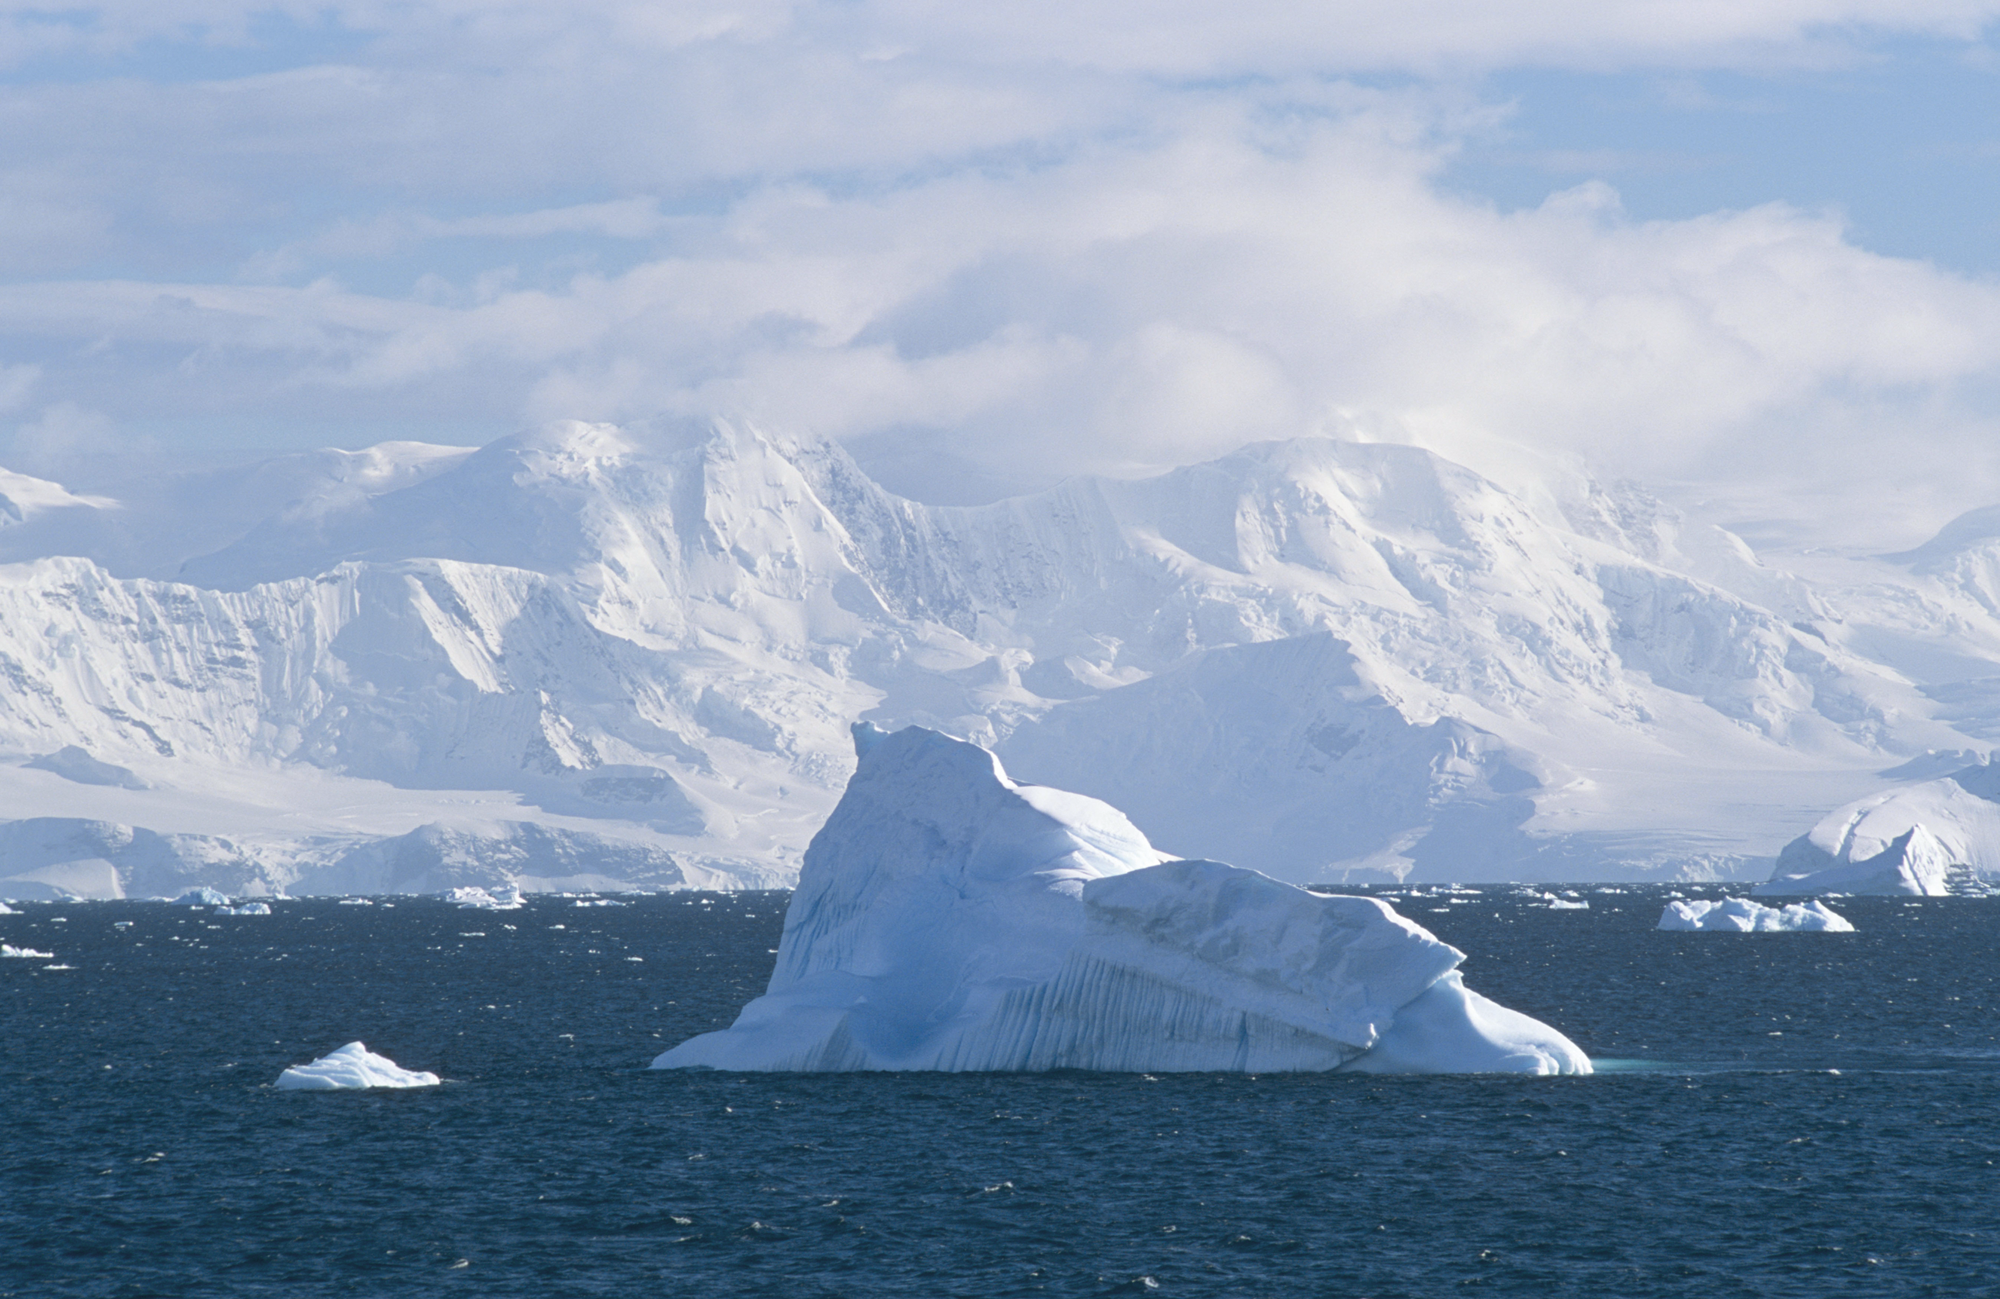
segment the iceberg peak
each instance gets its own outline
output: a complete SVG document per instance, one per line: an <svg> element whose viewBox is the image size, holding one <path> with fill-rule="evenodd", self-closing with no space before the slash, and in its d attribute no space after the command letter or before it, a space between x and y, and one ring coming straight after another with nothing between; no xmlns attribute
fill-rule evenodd
<svg viewBox="0 0 2000 1299"><path fill-rule="evenodd" d="M1559 1032L1466 990L1456 972L1463 955L1375 898L1321 895L1218 861L1176 860L1154 848L1121 812L1095 798L1012 781L990 750L916 726L888 734L863 723L854 728L859 765L843 797L808 849L769 986L728 1030L701 1035L659 1056L654 1067L816 1071L879 1069L1192 1071L1589 1072L1589 1059Z"/></svg>
<svg viewBox="0 0 2000 1299"><path fill-rule="evenodd" d="M855 752L857 759L864 757L886 738L889 733L867 721L860 721L852 724L851 731Z"/></svg>

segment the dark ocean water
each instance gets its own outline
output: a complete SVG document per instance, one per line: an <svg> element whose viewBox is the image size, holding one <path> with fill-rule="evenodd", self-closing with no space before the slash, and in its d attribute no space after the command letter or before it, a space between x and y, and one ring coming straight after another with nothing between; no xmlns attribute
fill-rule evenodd
<svg viewBox="0 0 2000 1299"><path fill-rule="evenodd" d="M2000 899L1843 900L1857 935L1659 933L1660 891L1590 894L1590 910L1550 911L1504 889L1467 897L1403 899L1401 909L1468 953L1467 983L1562 1029L1607 1067L1585 1079L1063 1075L752 1076L648 1072L663 1047L727 1021L764 983L782 921L783 894L668 896L603 907L545 898L509 914L463 911L430 899L367 907L292 900L268 917L223 917L157 903L37 904L0 919L0 940L55 952L58 961L0 960L0 1296L633 1295L916 1296L1072 1295L1980 1295L2000 1292ZM305 1093L273 1090L278 1072L353 1039L448 1084L407 1092Z"/></svg>

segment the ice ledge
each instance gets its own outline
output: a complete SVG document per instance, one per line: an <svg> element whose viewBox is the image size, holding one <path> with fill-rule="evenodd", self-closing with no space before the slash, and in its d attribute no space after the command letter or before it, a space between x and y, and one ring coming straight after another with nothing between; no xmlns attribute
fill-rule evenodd
<svg viewBox="0 0 2000 1299"><path fill-rule="evenodd" d="M1167 860L1116 809L1091 798L1012 782L987 750L917 727L890 734L857 726L858 769L843 799L809 848L769 988L727 1030L702 1035L659 1056L654 1066L763 1071L932 1070L1297 1071L1589 1073L1590 1060L1561 1033L1465 989L1455 969L1464 956L1376 899L1319 895L1222 862Z"/></svg>

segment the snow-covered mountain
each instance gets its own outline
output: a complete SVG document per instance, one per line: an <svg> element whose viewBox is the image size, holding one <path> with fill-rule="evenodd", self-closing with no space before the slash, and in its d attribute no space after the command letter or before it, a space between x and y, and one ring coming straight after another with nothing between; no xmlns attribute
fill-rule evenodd
<svg viewBox="0 0 2000 1299"><path fill-rule="evenodd" d="M170 478L110 498L9 474L0 491L0 720L0 833L0 892L167 890L204 882L233 891L429 888L517 879L534 888L786 883L850 773L849 723L922 724L997 747L1016 774L1115 802L1164 850L1233 860L1284 878L1621 878L1758 874L1803 824L1882 783L1872 773L1930 750L1983 751L2000 665L1999 559L1926 576L1884 561L1857 595L1858 621L1818 583L1767 567L1726 531L1689 525L1639 491L1581 486L1562 508L1534 504L1419 448L1313 439L1267 444L1141 482L1086 479L984 507L926 507L884 492L836 446L724 426L689 437L566 423L475 450L398 444ZM1943 682L1911 668L1930 644L1960 675Z"/></svg>

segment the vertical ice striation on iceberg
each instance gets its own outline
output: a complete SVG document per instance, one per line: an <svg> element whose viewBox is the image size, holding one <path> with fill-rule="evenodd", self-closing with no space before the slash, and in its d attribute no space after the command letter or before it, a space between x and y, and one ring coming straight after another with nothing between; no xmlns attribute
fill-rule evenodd
<svg viewBox="0 0 2000 1299"><path fill-rule="evenodd" d="M808 851L769 987L727 1030L701 1035L659 1056L654 1066L813 1071L882 1069L1203 1071L1590 1072L1589 1059L1558 1031L1464 989L1455 969L1464 956L1374 898L1323 896L1220 862L1173 860L1161 853L1116 809L1094 798L1012 781L989 750L919 727L886 734L864 723L855 727L858 771Z"/></svg>

